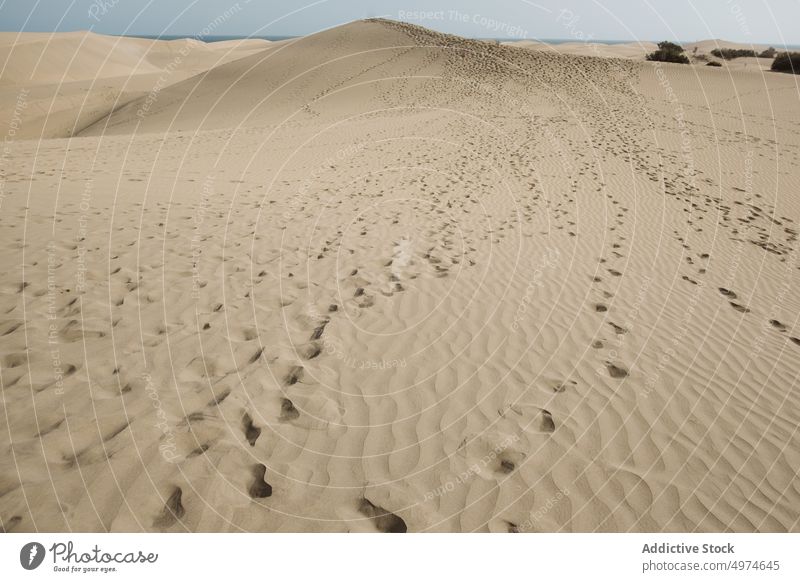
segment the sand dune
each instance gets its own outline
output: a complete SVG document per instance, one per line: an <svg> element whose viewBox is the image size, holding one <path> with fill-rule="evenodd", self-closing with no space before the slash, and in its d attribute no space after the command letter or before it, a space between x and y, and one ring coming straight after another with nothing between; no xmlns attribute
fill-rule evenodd
<svg viewBox="0 0 800 582"><path fill-rule="evenodd" d="M7 276L0 296L1 402L0 519L6 531L798 531L800 425L797 232L800 219L797 87L792 76L555 53L467 40L392 21L371 19L270 47L133 100L71 138L12 142L4 159L0 262Z"/></svg>
<svg viewBox="0 0 800 582"><path fill-rule="evenodd" d="M714 49L736 49L755 50L759 52L769 48L768 45L749 44L732 42L721 39L707 39L691 43L687 43L682 45L687 52L694 52L696 47L698 53L709 53Z"/></svg>
<svg viewBox="0 0 800 582"><path fill-rule="evenodd" d="M30 139L72 136L134 98L144 98L182 80L205 72L219 65L265 50L272 44L260 39L206 43L193 39L167 41L105 36L82 31L56 34L30 33L0 33L0 131L5 135L12 133L15 139Z"/></svg>
<svg viewBox="0 0 800 582"><path fill-rule="evenodd" d="M655 42L638 42L611 44L588 42L567 42L555 44L550 44L546 42L529 40L521 40L519 41L509 41L504 44L509 46L565 54L600 57L644 59L646 55L658 48Z"/></svg>

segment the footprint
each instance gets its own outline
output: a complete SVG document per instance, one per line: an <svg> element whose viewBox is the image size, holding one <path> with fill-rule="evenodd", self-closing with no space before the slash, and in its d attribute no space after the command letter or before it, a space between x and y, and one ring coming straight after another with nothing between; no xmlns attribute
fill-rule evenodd
<svg viewBox="0 0 800 582"><path fill-rule="evenodd" d="M250 486L248 491L251 498L266 498L272 496L272 486L265 481L266 466L263 464L255 464L252 468L253 481Z"/></svg>
<svg viewBox="0 0 800 582"><path fill-rule="evenodd" d="M737 311L741 313L749 313L750 309L744 306L739 304L732 301L729 301L730 305Z"/></svg>
<svg viewBox="0 0 800 582"><path fill-rule="evenodd" d="M244 431L246 440L247 440L251 447L254 446L261 433L261 428L255 426L249 413L245 413L242 420L242 427Z"/></svg>
<svg viewBox="0 0 800 582"><path fill-rule="evenodd" d="M168 499L160 515L153 520L153 528L166 528L171 527L174 523L182 518L185 513L185 509L182 505L182 489L176 486Z"/></svg>
<svg viewBox="0 0 800 582"><path fill-rule="evenodd" d="M326 318L319 326L315 328L310 338L311 341L319 340L322 336L324 332L326 325L330 322Z"/></svg>
<svg viewBox="0 0 800 582"><path fill-rule="evenodd" d="M553 419L552 415L548 410L542 409L541 412L541 416L539 430L546 433L553 433L555 430L555 423Z"/></svg>
<svg viewBox="0 0 800 582"><path fill-rule="evenodd" d="M296 419L301 415L290 399L286 398L281 398L281 413L279 417L279 421L286 422L291 421Z"/></svg>
<svg viewBox="0 0 800 582"><path fill-rule="evenodd" d="M363 308L367 308L372 307L375 303L375 299L371 296L365 295L357 303L358 307Z"/></svg>
<svg viewBox="0 0 800 582"><path fill-rule="evenodd" d="M288 386L293 385L302 380L304 372L304 368L301 366L292 366L289 370L287 374L284 379L284 383Z"/></svg>
<svg viewBox="0 0 800 582"><path fill-rule="evenodd" d="M617 325L612 322L609 322L609 325L613 327L614 330L617 335L622 335L626 334L628 330L625 328Z"/></svg>
<svg viewBox="0 0 800 582"><path fill-rule="evenodd" d="M407 533L407 527L403 519L379 506L375 505L366 498L361 498L359 506L359 512L368 517L379 532L388 533Z"/></svg>
<svg viewBox="0 0 800 582"><path fill-rule="evenodd" d="M10 326L4 331L3 331L1 335L4 336L8 335L12 333L18 329L22 324L20 323L15 323Z"/></svg>
<svg viewBox="0 0 800 582"><path fill-rule="evenodd" d="M718 290L722 295L727 297L731 299L736 299L737 297L736 293L732 291L722 287L721 286Z"/></svg>
<svg viewBox="0 0 800 582"><path fill-rule="evenodd" d="M10 533L21 523L22 519L20 515L16 515L4 521L0 521L3 525L0 528L0 533Z"/></svg>
<svg viewBox="0 0 800 582"><path fill-rule="evenodd" d="M569 380L561 381L556 380L548 383L553 392L558 393L562 393L566 391L568 387L573 387L577 386L577 382L573 380Z"/></svg>
<svg viewBox="0 0 800 582"><path fill-rule="evenodd" d="M498 470L499 473L504 474L509 474L513 472L516 467L514 462L506 459L502 459L500 463Z"/></svg>
<svg viewBox="0 0 800 582"><path fill-rule="evenodd" d="M625 369L610 362L607 362L606 364L609 374L612 378L619 379L626 378L630 373Z"/></svg>
<svg viewBox="0 0 800 582"><path fill-rule="evenodd" d="M24 353L16 353L14 354L10 354L4 357L2 367L5 368L13 368L18 367L24 365L27 361L27 355Z"/></svg>
<svg viewBox="0 0 800 582"><path fill-rule="evenodd" d="M83 329L83 328L78 320L70 320L59 333L66 342L75 342L86 339L93 339L102 338L106 335L103 331Z"/></svg>
<svg viewBox="0 0 800 582"><path fill-rule="evenodd" d="M313 359L317 357L321 354L323 348L320 342L312 341L299 349L300 356L305 360L309 360Z"/></svg>
<svg viewBox="0 0 800 582"><path fill-rule="evenodd" d="M597 303L599 304L595 304L594 308L596 312L601 312L599 313L607 312L608 310L607 306L603 304Z"/></svg>
<svg viewBox="0 0 800 582"><path fill-rule="evenodd" d="M263 353L264 349L263 347L256 350L256 351L251 357L247 363L252 364L256 362L261 358L261 357Z"/></svg>
<svg viewBox="0 0 800 582"><path fill-rule="evenodd" d="M231 389L227 389L214 396L210 402L206 406L217 406L221 404L231 393Z"/></svg>
<svg viewBox="0 0 800 582"><path fill-rule="evenodd" d="M788 331L786 325L777 320L773 319L772 318L769 322L773 327L782 332Z"/></svg>

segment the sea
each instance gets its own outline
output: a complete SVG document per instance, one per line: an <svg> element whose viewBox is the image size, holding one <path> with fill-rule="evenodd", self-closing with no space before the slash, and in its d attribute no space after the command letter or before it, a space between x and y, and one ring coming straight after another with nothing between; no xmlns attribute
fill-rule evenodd
<svg viewBox="0 0 800 582"><path fill-rule="evenodd" d="M263 36L217 35L200 36L196 35L149 35L129 34L124 36L160 40L177 40L191 38L208 42L214 42L247 39L261 39L271 41L279 41L298 38L300 36L279 36L275 35ZM554 44L581 42L573 38L523 38L517 37L507 38L503 37L493 38L486 37L479 40L503 42L508 42L528 40ZM778 43L753 43L758 46L769 45L779 50L800 50L800 45L782 45ZM639 42L632 40L613 40L591 39L591 43L613 45ZM679 41L679 44L690 44L696 41ZM657 41L641 41L645 42L659 42Z"/></svg>

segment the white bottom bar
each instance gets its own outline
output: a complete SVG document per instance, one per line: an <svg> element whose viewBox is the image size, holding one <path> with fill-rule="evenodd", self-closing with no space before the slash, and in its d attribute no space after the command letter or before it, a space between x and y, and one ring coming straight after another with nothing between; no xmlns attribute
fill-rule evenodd
<svg viewBox="0 0 800 582"><path fill-rule="evenodd" d="M196 574L203 580L230 579L257 574L264 580L322 580L326 582L434 580L548 580L745 580L800 581L800 534L468 534L389 535L257 534L32 534L0 535L0 571L3 580L98 579L140 581L147 576L154 580L183 579Z"/></svg>

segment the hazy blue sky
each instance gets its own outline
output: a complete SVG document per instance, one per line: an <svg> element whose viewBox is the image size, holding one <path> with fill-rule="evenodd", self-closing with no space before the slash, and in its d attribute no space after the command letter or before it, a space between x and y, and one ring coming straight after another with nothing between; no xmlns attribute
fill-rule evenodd
<svg viewBox="0 0 800 582"><path fill-rule="evenodd" d="M108 34L256 35L261 36L306 34L349 21L372 16L382 16L409 21L447 32L476 37L510 37L645 40L666 39L688 41L711 38L720 38L747 43L800 44L800 0L453 0L376 0L360 2L349 0L185 0L0 0L0 30L60 31L86 29Z"/></svg>

